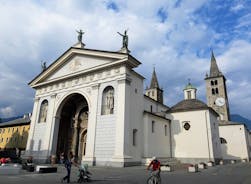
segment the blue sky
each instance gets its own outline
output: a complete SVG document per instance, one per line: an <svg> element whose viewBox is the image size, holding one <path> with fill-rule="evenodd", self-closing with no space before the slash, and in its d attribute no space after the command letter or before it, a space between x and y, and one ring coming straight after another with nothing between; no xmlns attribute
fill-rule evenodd
<svg viewBox="0 0 251 184"><path fill-rule="evenodd" d="M210 67L210 48L213 48L219 68L227 79L227 87L231 114L238 114L251 119L250 107L251 101L251 85L250 81L251 75L251 0L242 1L238 0L207 0L171 1L163 0L147 1L119 0L115 1L105 0L58 0L50 1L26 0L22 1L6 0L0 0L0 117L8 117L18 115L32 111L33 106L34 90L27 85L41 70L41 61L45 61L50 64L65 51L77 42L76 29L83 29L85 33L83 38L86 48L113 51L119 50L121 46L121 37L116 33L128 29L129 39L129 47L132 55L143 63L135 70L146 77L145 86L149 85L153 68L155 66L160 85L163 87L165 95L164 100L166 105L171 106L183 99L183 89L189 77L198 90L198 98L206 102L205 93L205 83L204 78Z"/></svg>

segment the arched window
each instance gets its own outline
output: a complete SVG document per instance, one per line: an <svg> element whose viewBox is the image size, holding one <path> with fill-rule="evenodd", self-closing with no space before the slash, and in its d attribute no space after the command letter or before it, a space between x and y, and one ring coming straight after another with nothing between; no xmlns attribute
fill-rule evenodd
<svg viewBox="0 0 251 184"><path fill-rule="evenodd" d="M216 88L215 91L216 94L218 94L218 88Z"/></svg>
<svg viewBox="0 0 251 184"><path fill-rule="evenodd" d="M109 86L105 88L102 95L102 106L101 113L102 115L113 114L114 112L114 88L110 86Z"/></svg>
<svg viewBox="0 0 251 184"><path fill-rule="evenodd" d="M214 83L216 86L218 84L217 80L215 80Z"/></svg>
<svg viewBox="0 0 251 184"><path fill-rule="evenodd" d="M133 146L136 146L137 142L137 129L133 129Z"/></svg>
<svg viewBox="0 0 251 184"><path fill-rule="evenodd" d="M44 122L46 122L47 114L48 106L48 102L49 101L45 100L41 103L39 117L39 122L38 120L39 123Z"/></svg>
<svg viewBox="0 0 251 184"><path fill-rule="evenodd" d="M187 99L191 99L192 98L191 95L191 91L187 91Z"/></svg>
<svg viewBox="0 0 251 184"><path fill-rule="evenodd" d="M211 85L214 85L214 81L211 81Z"/></svg>
<svg viewBox="0 0 251 184"><path fill-rule="evenodd" d="M166 137L167 135L167 125L164 125L164 133Z"/></svg>
<svg viewBox="0 0 251 184"><path fill-rule="evenodd" d="M215 93L215 91L213 87L212 89L212 95L216 94Z"/></svg>
<svg viewBox="0 0 251 184"><path fill-rule="evenodd" d="M227 143L226 139L225 139L221 137L220 136L220 140L221 144L227 144Z"/></svg>

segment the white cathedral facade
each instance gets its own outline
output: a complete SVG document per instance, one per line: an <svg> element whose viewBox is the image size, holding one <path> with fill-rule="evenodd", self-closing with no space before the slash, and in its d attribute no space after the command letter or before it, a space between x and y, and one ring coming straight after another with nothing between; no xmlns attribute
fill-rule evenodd
<svg viewBox="0 0 251 184"><path fill-rule="evenodd" d="M114 52L86 49L81 38L77 44L70 48L28 84L36 90L29 135L25 155L30 156L40 162L47 162L51 155L58 155L63 152L67 153L72 152L80 161L95 165L100 165L120 167L145 164L153 155L164 161L173 158L185 163L194 163L210 161L217 161L221 159L232 159L231 154L234 158L249 159L249 142L244 142L249 140L249 133L243 124L230 125L225 121L221 124L220 117L227 117L226 111L217 110L214 106L196 99L196 88L189 83L184 90L184 100L171 107L163 105L163 91L159 87L156 74L154 69L150 86L146 90L145 95L143 87L144 77L133 70L142 63L130 55L127 45L123 40L123 48L119 52ZM237 149L232 142L227 148L222 146L223 142L232 140L231 133L238 131L237 139L243 139L243 150ZM212 100L216 92L214 88L214 94L207 94ZM211 81L214 76L207 76L206 81ZM222 96L221 103L227 100L227 96ZM221 85L217 89L220 94L222 88L227 89ZM211 83L207 82L207 87L210 92ZM219 107L229 108L225 104Z"/></svg>

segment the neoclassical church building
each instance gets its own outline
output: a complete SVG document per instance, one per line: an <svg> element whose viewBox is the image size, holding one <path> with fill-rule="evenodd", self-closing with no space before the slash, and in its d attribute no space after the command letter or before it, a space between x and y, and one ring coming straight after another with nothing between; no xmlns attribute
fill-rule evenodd
<svg viewBox="0 0 251 184"><path fill-rule="evenodd" d="M159 86L156 73L154 68L150 85L144 92L143 85L144 77L133 70L142 63L131 55L128 49L128 36L121 34L123 38L123 47L117 52L111 52L91 49L87 49L82 41L82 32L80 30L77 44L70 48L28 84L36 91L29 135L25 155L32 155L38 162L48 162L51 155L58 155L63 152L67 153L72 152L80 161L95 165L100 165L120 167L144 164L154 155L163 160L176 159L182 162L193 163L211 161L216 161L223 158L222 153L219 118L226 120L221 127L226 127L229 115L228 104L225 85L225 77L220 73L211 72L206 78L208 105L196 98L196 88L189 82L184 89L184 100L171 107L166 106L163 102L163 91ZM215 59L211 59L211 70L218 69ZM221 105L216 108L214 101Z"/></svg>

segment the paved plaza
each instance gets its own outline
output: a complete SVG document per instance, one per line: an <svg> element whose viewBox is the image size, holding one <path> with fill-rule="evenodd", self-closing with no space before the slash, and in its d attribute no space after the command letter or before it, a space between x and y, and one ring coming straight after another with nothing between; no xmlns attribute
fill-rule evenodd
<svg viewBox="0 0 251 184"><path fill-rule="evenodd" d="M229 184L251 184L251 163L238 163L236 164L220 165L203 170L196 173L188 173L185 168L180 168L172 172L162 172L161 175L162 180L162 184L216 184L220 183ZM96 167L90 167L89 171L90 170L93 174L91 183L95 184L113 184L117 183L122 184L141 184L146 183L148 173L143 166L135 166L137 167L118 168ZM23 170L20 175L10 175L6 176L0 175L0 183L7 184L21 183L32 184L53 184L60 183L60 179L66 174L65 170L62 166L58 166L58 172L56 173L43 174L35 173L30 173ZM77 183L77 175L78 171L76 167L72 169L71 179L71 183Z"/></svg>

